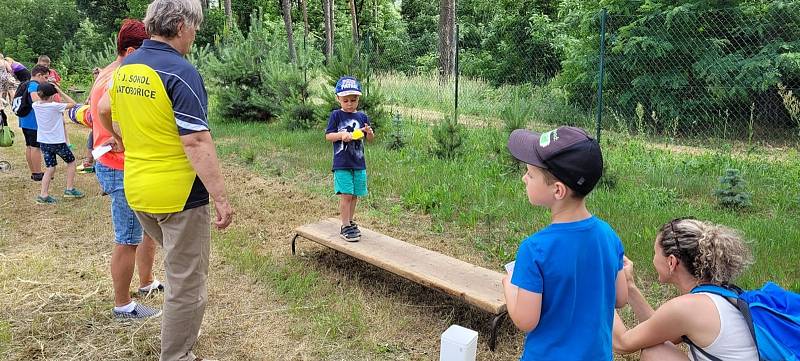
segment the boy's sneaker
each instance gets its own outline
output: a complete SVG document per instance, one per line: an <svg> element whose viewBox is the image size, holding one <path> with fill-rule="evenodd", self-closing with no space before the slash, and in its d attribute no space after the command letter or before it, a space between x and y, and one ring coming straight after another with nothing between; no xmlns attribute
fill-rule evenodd
<svg viewBox="0 0 800 361"><path fill-rule="evenodd" d="M64 197L67 198L80 198L84 197L84 193L83 193L75 188L71 188L73 189L68 189L64 191Z"/></svg>
<svg viewBox="0 0 800 361"><path fill-rule="evenodd" d="M122 312L114 310L112 311L115 319L120 320L129 320L144 319L161 316L162 312L161 310L143 305L137 303L132 311L128 312Z"/></svg>
<svg viewBox="0 0 800 361"><path fill-rule="evenodd" d="M146 298L151 296L156 293L164 291L164 285L157 280L153 280L150 285L138 289L138 294L140 298Z"/></svg>
<svg viewBox="0 0 800 361"><path fill-rule="evenodd" d="M37 196L36 201L37 203L42 204L53 204L57 203L57 200L51 196L49 196L49 195L45 197Z"/></svg>
<svg viewBox="0 0 800 361"><path fill-rule="evenodd" d="M351 220L350 225L352 229L352 232L355 233L356 237L360 238L361 234L360 230L355 222Z"/></svg>
<svg viewBox="0 0 800 361"><path fill-rule="evenodd" d="M357 234L355 230L358 230L352 226L342 226L341 228L340 235L345 241L350 242L356 242L360 240L360 232Z"/></svg>

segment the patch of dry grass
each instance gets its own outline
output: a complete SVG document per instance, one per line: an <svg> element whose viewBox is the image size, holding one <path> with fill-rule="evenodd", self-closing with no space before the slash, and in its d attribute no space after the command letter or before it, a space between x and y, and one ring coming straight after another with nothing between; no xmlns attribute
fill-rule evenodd
<svg viewBox="0 0 800 361"><path fill-rule="evenodd" d="M54 359L67 360L158 360L160 324L158 319L139 323L120 323L111 318L111 309L113 302L109 266L113 235L110 221L108 197L101 197L94 175L77 175L77 187L86 191L86 198L78 200L62 200L55 206L38 205L33 200L40 186L29 179L23 156L24 144L17 143L13 148L3 148L0 157L13 163L12 172L0 173L0 211L2 215L0 237L0 322L7 325L8 341L0 337L0 358L10 360ZM273 360L284 359L285 352L294 342L290 339L292 319L284 310L287 306L270 290L225 264L222 258L212 254L212 267L209 283L209 303L200 340L196 348L197 354L231 360ZM63 166L59 166L51 190L57 196L64 183ZM73 144L84 144L76 138L86 138L82 131L73 130ZM164 280L160 256L156 264L157 278ZM158 306L162 301L161 295L142 303ZM264 310L275 310L271 312L252 313Z"/></svg>

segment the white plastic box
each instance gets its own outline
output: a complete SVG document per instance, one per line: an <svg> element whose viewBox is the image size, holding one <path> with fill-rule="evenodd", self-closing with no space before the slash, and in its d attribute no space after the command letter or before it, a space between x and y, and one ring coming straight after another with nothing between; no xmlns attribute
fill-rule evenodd
<svg viewBox="0 0 800 361"><path fill-rule="evenodd" d="M456 325L452 325L442 334L441 339L440 361L476 361L478 332Z"/></svg>

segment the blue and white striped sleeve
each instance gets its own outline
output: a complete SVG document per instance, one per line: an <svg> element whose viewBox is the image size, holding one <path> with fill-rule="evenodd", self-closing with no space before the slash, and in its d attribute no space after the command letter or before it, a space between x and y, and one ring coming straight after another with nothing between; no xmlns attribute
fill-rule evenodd
<svg viewBox="0 0 800 361"><path fill-rule="evenodd" d="M174 77L171 82L170 96L174 113L177 128L181 136L197 132L205 131L209 130L207 115L207 95L203 80L196 70L192 69L182 74L169 74Z"/></svg>

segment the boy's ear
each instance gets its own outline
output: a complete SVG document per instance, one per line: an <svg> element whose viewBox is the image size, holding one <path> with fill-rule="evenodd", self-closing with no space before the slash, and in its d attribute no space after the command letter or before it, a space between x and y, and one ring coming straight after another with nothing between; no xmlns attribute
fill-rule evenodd
<svg viewBox="0 0 800 361"><path fill-rule="evenodd" d="M568 197L571 190L563 183L559 181L557 181L553 184L554 186L554 198L558 200L562 200Z"/></svg>
<svg viewBox="0 0 800 361"><path fill-rule="evenodd" d="M127 56L134 52L136 49L132 47L127 47L129 48L126 48L125 52L125 56Z"/></svg>

